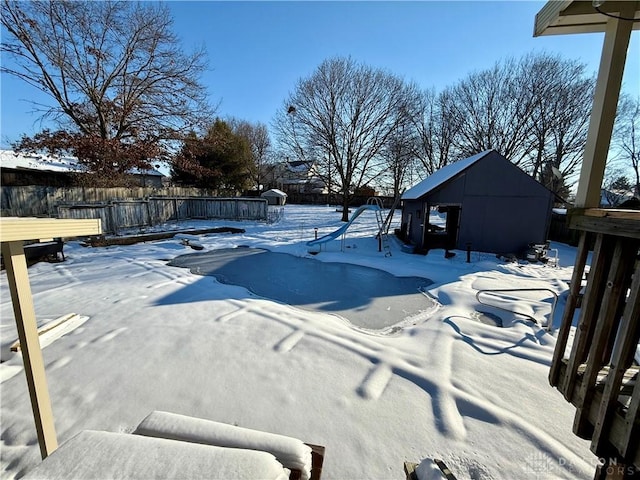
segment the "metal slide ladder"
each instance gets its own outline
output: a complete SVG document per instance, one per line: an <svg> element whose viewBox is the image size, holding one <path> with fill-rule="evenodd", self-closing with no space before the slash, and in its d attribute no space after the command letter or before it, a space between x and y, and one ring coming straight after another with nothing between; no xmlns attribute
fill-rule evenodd
<svg viewBox="0 0 640 480"><path fill-rule="evenodd" d="M382 249L385 253L385 257L389 257L392 256L391 250L388 237L388 230L387 219L383 218L383 203L381 198L377 197L371 197L367 200L367 204L374 205L378 207L375 211L378 228L378 233L376 236L380 240Z"/></svg>
<svg viewBox="0 0 640 480"><path fill-rule="evenodd" d="M389 234L388 233L394 213L400 202L402 194L404 193L405 189L404 189L395 197L394 202L384 222L384 230L385 234Z"/></svg>

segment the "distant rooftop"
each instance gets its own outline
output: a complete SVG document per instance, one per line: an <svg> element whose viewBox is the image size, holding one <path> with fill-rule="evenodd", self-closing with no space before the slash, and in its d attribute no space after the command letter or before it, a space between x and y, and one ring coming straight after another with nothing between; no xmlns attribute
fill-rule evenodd
<svg viewBox="0 0 640 480"><path fill-rule="evenodd" d="M309 171L313 165L313 162L309 161L287 161L287 167L289 171L297 173L304 173Z"/></svg>
<svg viewBox="0 0 640 480"><path fill-rule="evenodd" d="M0 150L0 167L14 169L74 173L85 172L86 168L82 164L78 163L78 158L69 156L50 156L33 153L21 153L10 150ZM143 170L135 168L128 172L134 175L165 176L157 170L153 169Z"/></svg>

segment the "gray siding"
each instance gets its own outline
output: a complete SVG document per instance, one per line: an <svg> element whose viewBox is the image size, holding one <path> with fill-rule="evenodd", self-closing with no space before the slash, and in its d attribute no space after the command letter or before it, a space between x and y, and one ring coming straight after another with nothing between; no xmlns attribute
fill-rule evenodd
<svg viewBox="0 0 640 480"><path fill-rule="evenodd" d="M545 213L551 211L552 205L551 200L540 197L511 197L507 198L496 196L480 198L475 196L466 198L461 211L460 228L458 240L458 249L464 249L469 242L472 250L499 253L521 253L531 242L540 243L545 242L548 229L549 215Z"/></svg>

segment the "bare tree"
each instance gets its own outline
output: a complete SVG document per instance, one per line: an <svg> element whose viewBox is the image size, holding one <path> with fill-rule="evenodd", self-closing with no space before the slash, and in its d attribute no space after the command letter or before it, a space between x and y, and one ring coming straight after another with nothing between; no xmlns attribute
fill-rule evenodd
<svg viewBox="0 0 640 480"><path fill-rule="evenodd" d="M633 176L635 195L640 198L640 97L632 98L624 95L620 100L619 104L614 133L614 141L619 151L618 160L625 168L631 169Z"/></svg>
<svg viewBox="0 0 640 480"><path fill-rule="evenodd" d="M405 85L403 94L405 98L400 109L393 114L398 116L394 131L390 134L381 151L381 156L383 163L383 173L378 180L378 185L397 198L406 187L416 169L418 157L416 153L420 148L420 138L419 131L416 125L416 119L420 117L420 104L421 92L418 86L412 82Z"/></svg>
<svg viewBox="0 0 640 480"><path fill-rule="evenodd" d="M317 169L325 184L334 186L342 196L344 222L348 219L348 206L355 190L371 183L383 173L381 151L397 127L404 121L402 111L406 110L405 86L402 80L387 72L356 63L351 58L336 58L324 61L310 77L299 81L294 91L285 102L275 119L274 126L282 146L290 151L295 158L316 161Z"/></svg>
<svg viewBox="0 0 640 480"><path fill-rule="evenodd" d="M108 174L121 172L132 167L149 167L148 158L164 156L172 142L211 118L205 89L197 80L205 67L205 54L202 49L188 55L182 52L177 38L171 30L172 22L167 5L118 1L83 2L63 1L37 2L19 2L4 0L2 4L2 24L7 33L2 42L2 51L10 55L13 62L2 64L2 72L15 76L48 94L53 99L53 106L36 105L45 118L52 119L61 130L54 132L45 132L22 143L31 148L44 147L50 151L59 150L78 155L88 168ZM80 143L92 144L98 158L86 159L86 149L77 148ZM129 145L136 145L135 154L127 154Z"/></svg>
<svg viewBox="0 0 640 480"><path fill-rule="evenodd" d="M585 147L594 89L595 80L585 74L586 66L579 62L545 54L527 56L521 62L520 81L529 87L534 105L528 126L530 142L528 156L529 160L522 165L532 176L540 181L557 194L566 197L571 181L581 163Z"/></svg>
<svg viewBox="0 0 640 480"><path fill-rule="evenodd" d="M253 164L250 173L251 181L260 192L265 182L266 175L270 168L271 150L271 142L267 126L261 123L253 124L244 120L230 119L228 122L235 134L244 137L250 145L253 159Z"/></svg>
<svg viewBox="0 0 640 480"><path fill-rule="evenodd" d="M546 54L529 54L519 60L511 59L498 63L492 68L471 74L449 90L446 99L428 109L430 144L425 141L429 170L450 161L451 154L461 157L469 156L484 150L495 149L500 153L559 195L567 195L569 183L581 162L585 144L593 95L594 79L585 74L585 64ZM436 129L437 121L447 122L448 130ZM434 139L450 142L437 150ZM449 157L438 158L436 152L447 152Z"/></svg>
<svg viewBox="0 0 640 480"><path fill-rule="evenodd" d="M398 127L394 133L390 136L381 153L384 160L386 173L382 178L387 179L390 183L394 198L400 195L404 188L409 175L415 163L414 151L416 150L416 144L418 139L413 130L407 125L403 125Z"/></svg>
<svg viewBox="0 0 640 480"><path fill-rule="evenodd" d="M519 65L515 60L511 59L495 65L490 69L470 74L451 89L452 100L451 109L458 132L455 146L461 156L469 156L488 149L495 149L518 166L526 155L528 121L534 106L531 96L526 85L521 82L519 76Z"/></svg>
<svg viewBox="0 0 640 480"><path fill-rule="evenodd" d="M441 168L455 161L454 152L454 146L459 128L457 116L453 114L455 106L451 90L447 89L437 95L434 90L427 90L418 95L414 104L412 123L418 138L413 152L424 168L425 176L430 175Z"/></svg>

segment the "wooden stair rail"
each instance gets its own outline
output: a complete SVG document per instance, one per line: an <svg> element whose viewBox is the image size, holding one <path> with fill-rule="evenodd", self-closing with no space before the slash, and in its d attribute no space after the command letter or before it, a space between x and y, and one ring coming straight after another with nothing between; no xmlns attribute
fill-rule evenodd
<svg viewBox="0 0 640 480"><path fill-rule="evenodd" d="M601 458L640 468L640 420L638 415L640 406L639 367L634 362L635 352L640 340L640 211L585 209L572 211L569 218L569 227L582 231L569 293L557 339L548 380L576 407L573 430L576 435L591 440L591 451ZM592 260L573 342L567 357L568 341L578 303L588 252L595 234Z"/></svg>

